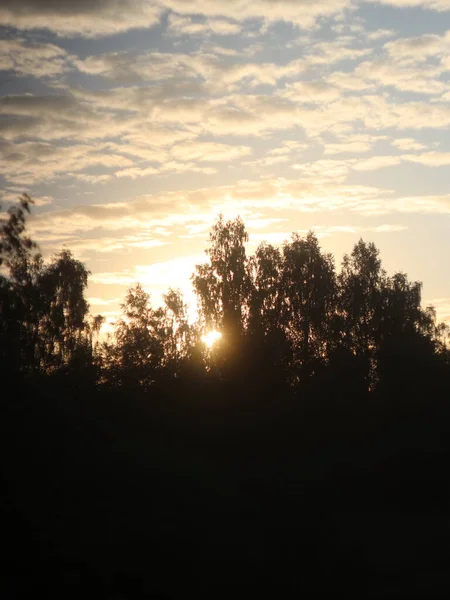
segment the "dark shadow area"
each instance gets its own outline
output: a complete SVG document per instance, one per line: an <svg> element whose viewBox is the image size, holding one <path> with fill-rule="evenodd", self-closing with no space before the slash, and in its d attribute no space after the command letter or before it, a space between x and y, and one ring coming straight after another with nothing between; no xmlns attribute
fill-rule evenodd
<svg viewBox="0 0 450 600"><path fill-rule="evenodd" d="M0 224L0 370L1 508L4 555L0 593L2 598L42 597L115 599L209 597L381 597L395 596L446 597L450 594L449 433L450 356L445 326L437 324L433 308L421 308L421 285L400 272L389 277L382 267L377 247L360 240L336 272L333 256L323 253L313 232L302 238L295 234L280 249L263 243L251 258L244 253L247 236L243 222L218 220L211 232L207 263L198 266L192 278L199 309L198 323L190 323L181 293L170 289L161 308L155 308L140 285L129 290L112 337L99 339L102 317L91 317L84 293L90 273L67 249L46 264L24 232L31 199L24 195ZM220 331L222 337L209 347L201 339L207 331Z"/></svg>

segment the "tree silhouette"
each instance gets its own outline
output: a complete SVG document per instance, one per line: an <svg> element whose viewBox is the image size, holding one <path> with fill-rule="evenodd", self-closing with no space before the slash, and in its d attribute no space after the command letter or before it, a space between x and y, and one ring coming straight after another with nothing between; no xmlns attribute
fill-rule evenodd
<svg viewBox="0 0 450 600"><path fill-rule="evenodd" d="M246 267L247 263L245 244L249 239L244 224L240 218L225 222L221 214L210 234L210 241L211 245L206 252L211 262L196 266L196 272L192 278L194 287L199 299L201 314L207 327L225 331L226 335L241 332L244 326L246 301L248 297L249 287Z"/></svg>
<svg viewBox="0 0 450 600"><path fill-rule="evenodd" d="M27 323L30 319L30 313L34 310L37 301L34 284L42 263L40 255L35 251L37 247L35 242L25 235L26 223L26 217L30 210L30 205L34 202L26 193L19 198L19 203L10 207L7 212L7 219L0 220L0 265L3 265L5 274L0 274L0 359L2 372L6 378L18 372L22 364L31 361L30 352L33 348L33 340L28 339Z"/></svg>
<svg viewBox="0 0 450 600"><path fill-rule="evenodd" d="M139 283L134 287L129 289L122 305L122 317L115 323L114 343L106 342L102 348L105 372L112 383L120 387L127 386L133 387L137 384L145 389L149 389L155 382L161 369L164 355L163 342L160 329L162 325L162 311L153 309L150 304L150 297L143 289Z"/></svg>
<svg viewBox="0 0 450 600"><path fill-rule="evenodd" d="M336 308L336 280L332 255L322 254L316 236L310 231L304 240L296 234L293 235L291 242L284 245L283 252L284 257L282 282L284 298L283 307L283 317L294 348L294 360L298 378L310 377L327 357L327 347L332 339L329 325Z"/></svg>
<svg viewBox="0 0 450 600"><path fill-rule="evenodd" d="M45 365L49 368L59 368L64 365L68 365L74 358L77 351L88 343L88 305L84 297L84 292L87 285L89 272L81 262L75 259L69 250L63 250L60 254L55 256L50 264L43 269L37 283L42 300L41 317L39 321L39 329L40 343Z"/></svg>
<svg viewBox="0 0 450 600"><path fill-rule="evenodd" d="M17 593L26 596L38 589L77 596L93 589L98 597L180 597L193 589L200 594L227 597L242 586L256 595L269 591L276 596L350 594L357 596L449 592L447 558L450 536L443 525L448 519L449 486L450 358L447 327L437 322L435 309L422 306L421 285L399 272L389 277L382 267L378 248L360 239L337 272L332 255L323 252L315 235L294 235L279 248L263 242L252 256L246 257L247 232L241 219L226 221L221 216L211 230L207 263L197 266L191 280L198 299L199 321L190 324L188 308L180 292L170 287L158 308L139 283L127 291L113 333L105 342L98 338L103 317L90 315L85 295L89 270L66 249L46 262L24 233L31 199L24 195L0 224L0 365L2 384L0 425L3 534L8 549L5 597ZM208 349L201 337L214 329L223 337Z"/></svg>
<svg viewBox="0 0 450 600"><path fill-rule="evenodd" d="M31 250L36 249L36 243L24 234L26 227L26 218L30 211L30 206L34 202L28 194L21 194L18 205L13 205L7 210L8 218L0 221L0 265L5 264L9 268L17 261L28 256Z"/></svg>
<svg viewBox="0 0 450 600"><path fill-rule="evenodd" d="M292 344L288 334L285 318L285 300L283 284L283 255L279 249L269 244L263 243L257 249L254 256L250 257L248 267L250 284L250 294L248 302L248 334L250 338L249 347L249 361L253 366L253 379L259 381L262 389L265 389L267 395L273 394L273 389L282 386L287 378L287 370L292 361Z"/></svg>
<svg viewBox="0 0 450 600"><path fill-rule="evenodd" d="M377 381L376 364L376 350L380 329L383 293L386 283L386 274L382 268L378 250L372 242L368 244L361 240L354 246L351 255L344 255L341 272L338 278L339 284L339 290L340 310L343 317L343 338L344 344L356 358L360 369L360 376L368 389L373 389Z"/></svg>

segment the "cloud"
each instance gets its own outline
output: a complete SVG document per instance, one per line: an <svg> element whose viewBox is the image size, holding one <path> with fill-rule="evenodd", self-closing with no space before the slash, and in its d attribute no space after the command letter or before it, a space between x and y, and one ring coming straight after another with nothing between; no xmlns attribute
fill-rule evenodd
<svg viewBox="0 0 450 600"><path fill-rule="evenodd" d="M369 231L373 231L379 233L389 233L401 231L408 229L407 227L403 225L384 224L375 227L371 229L369 229Z"/></svg>
<svg viewBox="0 0 450 600"><path fill-rule="evenodd" d="M356 161L351 165L354 170L359 171L371 171L400 164L402 161L402 157L399 155L383 155L381 156L373 156L365 159L361 159Z"/></svg>
<svg viewBox="0 0 450 600"><path fill-rule="evenodd" d="M151 175L158 174L159 170L153 167L130 167L128 168L119 170L115 172L115 176L121 178L127 177L133 179L141 177L145 177Z"/></svg>
<svg viewBox="0 0 450 600"><path fill-rule="evenodd" d="M373 49L365 47L366 48L355 47L353 37L342 36L330 41L323 41L312 44L307 44L306 48L308 64L316 66L326 66L340 62L345 60L348 61L359 59L371 53Z"/></svg>
<svg viewBox="0 0 450 600"><path fill-rule="evenodd" d="M314 162L309 162L294 164L291 167L306 177L315 177L318 182L332 181L335 183L342 183L346 180L349 170L350 162L343 160L322 159Z"/></svg>
<svg viewBox="0 0 450 600"><path fill-rule="evenodd" d="M63 94L43 95L39 96L30 94L17 94L0 97L0 115L4 115L7 119L0 119L0 136L8 139L12 139L31 136L43 140L49 140L73 138L84 139L106 136L108 131L121 131L121 124L119 116L109 113L99 114L95 107L86 102L80 100L73 95Z"/></svg>
<svg viewBox="0 0 450 600"><path fill-rule="evenodd" d="M169 16L168 22L170 33L173 35L210 35L212 34L224 36L229 35L234 35L240 33L242 29L242 25L238 23L227 20L214 18L199 22L200 21L195 21L190 17L185 17L171 13Z"/></svg>
<svg viewBox="0 0 450 600"><path fill-rule="evenodd" d="M50 0L3 0L0 9L0 23L4 26L8 26L23 30L48 29L61 36L80 37L93 37L114 34L136 28L143 28L150 27L158 23L162 10L162 6L146 0L61 0L57 2Z"/></svg>
<svg viewBox="0 0 450 600"><path fill-rule="evenodd" d="M171 27L178 33L180 29L189 34L202 33L202 27L208 27L215 35L226 35L239 32L236 21L244 21L248 19L264 19L267 23L283 20L305 27L313 27L319 17L329 17L338 13L351 5L350 0L317 0L313 3L309 0L261 0L257 3L246 0L229 0L225 3L220 0L210 0L206 2L195 0L188 2L184 0L87 0L54 2L53 0L4 0L0 9L0 22L4 25L24 30L37 29L48 29L62 36L94 37L114 34L137 28L147 28L157 24L164 10L171 9L178 15L171 15ZM207 18L206 26L203 22L198 23L188 17L192 15L201 15Z"/></svg>
<svg viewBox="0 0 450 600"><path fill-rule="evenodd" d="M367 130L441 128L450 125L450 109L447 105L421 102L391 102L382 96L372 95L329 98L313 103L307 98L290 99L283 94L232 94L222 97L199 97L186 95L186 87L156 85L152 86L120 88L104 92L90 92L81 90L45 96L13 95L0 98L0 128L4 141L0 149L6 161L2 168L9 181L24 185L62 173L71 174L87 182L100 183L108 181L115 170L121 176L137 178L157 173L194 171L213 174L212 167L200 166L201 162L220 163L248 156L252 151L249 145L201 141L200 136L254 136L267 135L275 131L290 130L289 137L297 135L301 127L313 138L333 133L336 139L326 139L325 152L330 155L346 152L357 153L366 152L381 135L356 136L351 132L358 120ZM358 164L357 170L372 170L386 164L397 164L407 160L437 166L448 163L445 153L422 153L418 159L411 154L398 157L374 157ZM333 165L332 176L345 176L351 163ZM263 160L258 167L264 168L284 161L274 155ZM103 172L82 174L82 170L96 165L103 168ZM33 136L41 141L32 143L22 141L24 136ZM313 167L316 173L325 169L323 163ZM398 148L408 150L405 142L399 142ZM302 164L296 161L294 168L303 170ZM114 133L115 141L106 141ZM419 146L411 146L409 150L419 150Z"/></svg>
<svg viewBox="0 0 450 600"><path fill-rule="evenodd" d="M305 81L298 81L291 84L287 84L281 95L293 101L308 102L320 103L329 101L338 98L340 94L340 89L328 83L328 82L322 79L323 80Z"/></svg>
<svg viewBox="0 0 450 600"><path fill-rule="evenodd" d="M169 173L181 173L192 172L201 173L209 175L214 174L217 172L215 168L198 166L193 162L184 162L170 161L165 163L156 169L152 167L133 167L121 170L115 172L114 176L121 178L127 177L133 179L153 175Z"/></svg>
<svg viewBox="0 0 450 600"><path fill-rule="evenodd" d="M85 169L94 167L113 168L127 167L132 165L132 161L123 155L112 153L99 146L82 145L60 146L44 142L32 142L12 143L6 141L0 144L0 173L11 181L24 181L30 178L33 182L50 179L59 174L66 174L81 171Z"/></svg>
<svg viewBox="0 0 450 600"><path fill-rule="evenodd" d="M48 210L32 217L30 226L37 239L52 232L57 236L86 234L90 231L97 231L100 226L104 235L108 232L132 231L135 236L136 232L159 231L189 224L211 223L219 212L242 214L246 211L273 209L277 210L288 209L303 212L336 210L336 208L355 210L359 208L363 211L365 205L390 194L384 190L369 187L340 185L333 181L327 181L326 177L319 178L311 169L305 169L301 179L285 179L279 178L258 181L242 180L232 185L180 191L141 197L129 202L108 203L88 205L79 205L69 209L60 209Z"/></svg>
<svg viewBox="0 0 450 600"><path fill-rule="evenodd" d="M305 60L293 60L285 64L250 62L244 62L233 53L217 53L216 49L188 54L177 52L155 52L138 53L130 51L110 52L81 59L74 59L74 64L81 72L95 76L100 76L121 84L171 81L172 88L166 87L165 92L191 92L201 91L198 85L199 78L212 91L220 90L225 93L230 86L234 86L245 80L257 84L275 85L279 79L296 77L304 69ZM153 92L152 97L157 97L158 87L146 92Z"/></svg>
<svg viewBox="0 0 450 600"><path fill-rule="evenodd" d="M325 74L330 65L356 52L345 39L338 42L313 44L303 57L284 64L243 62L241 57L226 57L200 52L193 54L151 52L139 55L128 52L109 53L83 59L71 59L82 72L101 75L119 87L94 91L66 88L47 96L13 95L0 98L0 113L8 117L0 121L0 135L11 141L27 134L46 141L71 139L83 142L110 137L111 133L129 145L134 154L144 160L159 160L155 146L160 147L163 143L152 139L156 134L160 140L166 134L169 146L171 139L193 139L201 134L224 135L266 135L271 131L303 127L312 138L326 131L337 133L359 119L367 129L440 127L450 124L450 108L444 103L434 104L401 100L389 101L388 96L375 95L376 90L387 83L399 88L437 94L446 83L437 79L437 66L425 70L399 66L385 58L381 61L365 61L352 72ZM309 68L324 69L323 76L303 81L290 82L304 76ZM259 84L278 86L278 90L264 94L251 92ZM133 165L140 170L154 165ZM370 91L374 93L359 95L353 92ZM329 147L329 154L342 149ZM355 143L352 151L359 151ZM133 81L140 85L129 85Z"/></svg>
<svg viewBox="0 0 450 600"><path fill-rule="evenodd" d="M0 190L0 200L2 203L13 204L17 203L19 197L25 190L21 187L13 188L15 187L9 187L3 190ZM40 196L33 194L32 200L35 207L48 206L52 204L54 200L51 196Z"/></svg>
<svg viewBox="0 0 450 600"><path fill-rule="evenodd" d="M375 2L381 4L392 6L396 8L408 8L415 7L433 10L440 12L450 11L448 0L363 0L369 2Z"/></svg>
<svg viewBox="0 0 450 600"><path fill-rule="evenodd" d="M196 141L175 145L171 151L171 155L177 160L181 160L207 162L217 162L230 161L247 156L252 153L252 148L248 146L243 146L231 145L214 142L200 142Z"/></svg>
<svg viewBox="0 0 450 600"><path fill-rule="evenodd" d="M158 173L190 171L208 173L214 173L215 169L195 164L205 162L216 163L235 160L252 153L249 146L197 141L192 140L194 133L178 129L166 128L156 123L143 122L137 117L122 118L101 113L102 109L72 97L62 96L44 97L19 96L0 98L0 113L11 114L23 120L23 133L41 134L41 142L4 141L0 146L0 155L4 159L0 171L11 181L26 183L50 178L59 173L68 175L76 173L78 179L93 183L103 183L111 179L111 173L80 173L84 168L100 166L106 169L117 169L116 176L134 178ZM120 142L107 142L92 144L94 137L108 137L111 133L107 126L117 119L122 126L112 131L120 137L120 131L126 134ZM66 144L59 145L45 137L66 137ZM85 138L89 138L82 144L67 144L68 139ZM26 118L34 114L33 127ZM189 120L189 114L182 115L185 120Z"/></svg>
<svg viewBox="0 0 450 600"><path fill-rule="evenodd" d="M60 249L61 242L77 255L80 258L90 257L92 253L99 254L108 254L128 251L132 249L150 249L170 245L170 241L162 240L150 235L146 232L140 232L139 235L121 235L119 231L114 237L105 235L93 237L86 236L86 237L68 235L60 240L47 240L44 245L47 251L51 246L51 251L55 252Z"/></svg>
<svg viewBox="0 0 450 600"><path fill-rule="evenodd" d="M371 148L373 144L369 141L358 141L354 140L356 141L352 141L337 143L325 143L325 154L329 154L356 153L367 153Z"/></svg>
<svg viewBox="0 0 450 600"><path fill-rule="evenodd" d="M372 87L384 87L391 86L403 91L421 93L429 95L434 94L440 94L447 89L446 83L438 79L442 70L438 67L431 65L425 65L401 64L386 57L382 57L376 60L364 61L356 67L351 75L344 76L334 75L332 79L333 83L352 89L366 89Z"/></svg>
<svg viewBox="0 0 450 600"><path fill-rule="evenodd" d="M94 76L100 76L113 80L117 83L122 83L148 81L158 81L183 76L195 75L194 71L189 64L188 56L180 53L163 53L159 52L139 53L132 51L118 51L89 56L84 59L74 60L74 64L80 72Z"/></svg>
<svg viewBox="0 0 450 600"><path fill-rule="evenodd" d="M442 35L434 34L423 34L425 35L397 39L384 44L384 48L388 53L392 57L405 62L417 61L422 62L429 57L440 57L447 54L450 48L450 33L448 32Z"/></svg>
<svg viewBox="0 0 450 600"><path fill-rule="evenodd" d="M412 138L398 138L391 141L392 145L401 150L410 151L422 150L426 148L425 145Z"/></svg>
<svg viewBox="0 0 450 600"><path fill-rule="evenodd" d="M450 153L444 152L433 151L415 155L402 155L403 160L421 164L425 166L432 167L437 167L450 165Z"/></svg>
<svg viewBox="0 0 450 600"><path fill-rule="evenodd" d="M376 227L365 227L353 225L312 225L306 229L295 229L296 233L305 236L312 229L318 238L329 237L338 234L350 234L377 233L386 233L402 231L407 229L407 226L399 225L384 224ZM291 238L292 232L286 231L272 232L250 233L250 244L257 242L265 242L277 245L283 243ZM246 223L247 230L249 228Z"/></svg>
<svg viewBox="0 0 450 600"><path fill-rule="evenodd" d="M392 37L396 35L396 31L389 29L379 29L368 32L366 32L367 38L372 41L376 41L383 38Z"/></svg>
<svg viewBox="0 0 450 600"><path fill-rule="evenodd" d="M428 196L411 196L401 197L391 201L387 202L383 212L389 212L431 214L450 214L450 195L446 195L436 196L430 195Z"/></svg>
<svg viewBox="0 0 450 600"><path fill-rule="evenodd" d="M261 168L270 167L274 165L285 163L289 161L290 157L283 155L276 156L269 156L251 161L245 161L243 164L246 166L260 169Z"/></svg>
<svg viewBox="0 0 450 600"><path fill-rule="evenodd" d="M420 164L429 167L438 167L450 165L450 153L433 151L415 155L411 154L375 156L362 160L358 160L352 164L352 169L359 171L367 171L376 170L380 168L397 165L403 162L410 162Z"/></svg>
<svg viewBox="0 0 450 600"><path fill-rule="evenodd" d="M45 43L35 43L27 42L23 39L13 39L7 40L0 40L0 71L13 71L21 76L25 76L30 75L37 78L44 77L52 77L63 73L70 69L69 58L65 50L53 44Z"/></svg>
<svg viewBox="0 0 450 600"><path fill-rule="evenodd" d="M177 286L183 292L185 300L193 308L195 304L195 299L190 278L195 269L195 265L206 261L205 255L197 254L156 262L150 265L136 265L132 268L120 271L93 273L90 278L90 283L111 286L121 285L128 287L132 286L139 282L147 292L151 294L152 304L157 305L162 303L162 296L167 290L171 282L176 282Z"/></svg>
<svg viewBox="0 0 450 600"><path fill-rule="evenodd" d="M102 298L90 297L89 296L86 300L90 306L108 306L114 304L119 304L122 300L123 299L119 297L106 300Z"/></svg>
<svg viewBox="0 0 450 600"><path fill-rule="evenodd" d="M313 27L319 17L330 17L342 11L351 5L350 0L316 0L312 2L308 0L260 0L256 2L250 2L246 0L229 0L225 2L221 0L209 0L205 2L201 0L192 0L188 3L184 0L164 0L164 6L168 7L182 15L199 14L211 17L219 17L242 21L248 19L263 19L268 22L285 21L292 22L303 27Z"/></svg>

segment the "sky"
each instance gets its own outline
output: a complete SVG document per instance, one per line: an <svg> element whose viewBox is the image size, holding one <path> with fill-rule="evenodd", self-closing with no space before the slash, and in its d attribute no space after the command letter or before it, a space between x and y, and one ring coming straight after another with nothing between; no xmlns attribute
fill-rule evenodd
<svg viewBox="0 0 450 600"><path fill-rule="evenodd" d="M244 218L250 238L249 254L264 240L279 245L293 232L315 231L324 250L334 253L338 269L343 256L361 237L378 245L387 273L406 272L411 280L423 281L423 304L435 304L440 318L450 321L450 0L157 0L3 0L0 7L0 202L4 210L25 190L36 200L28 227L46 258L66 247L92 271L87 297L93 314L102 313L110 324L116 317L127 288L139 281L157 304L169 286L182 288L189 302L193 300L189 278L196 263L204 262L209 232L219 215Z"/></svg>

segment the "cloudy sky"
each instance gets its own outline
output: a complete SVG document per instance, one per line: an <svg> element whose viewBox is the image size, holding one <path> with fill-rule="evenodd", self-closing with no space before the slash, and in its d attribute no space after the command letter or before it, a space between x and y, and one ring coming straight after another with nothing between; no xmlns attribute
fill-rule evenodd
<svg viewBox="0 0 450 600"><path fill-rule="evenodd" d="M220 211L227 217L243 216L250 235L250 253L262 239L279 244L294 231L315 230L324 248L334 253L338 262L360 237L378 244L388 272L403 271L424 283L424 302L434 302L441 316L450 320L450 0L136 0L2 0L0 11L0 201L4 209L24 190L37 199L30 230L47 257L67 245L92 271L88 295L93 313L101 312L112 319L128 286L139 280L155 299L170 285L187 289L194 264L203 260L209 230Z"/></svg>

